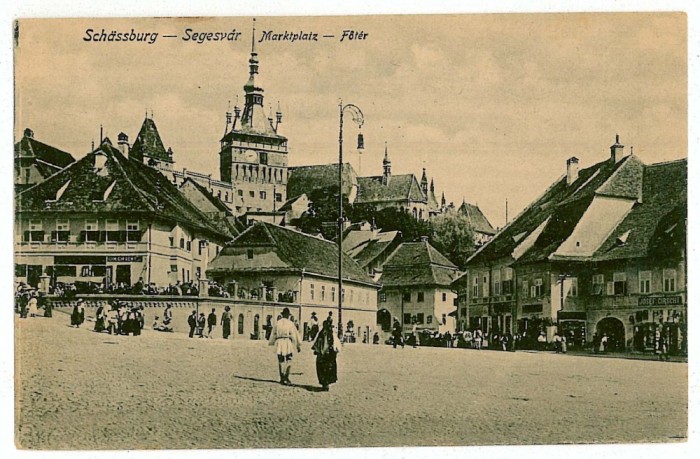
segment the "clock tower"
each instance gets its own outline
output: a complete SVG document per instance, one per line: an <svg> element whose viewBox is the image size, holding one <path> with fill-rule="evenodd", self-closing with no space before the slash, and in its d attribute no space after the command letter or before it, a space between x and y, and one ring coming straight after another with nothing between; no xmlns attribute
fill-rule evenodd
<svg viewBox="0 0 700 459"><path fill-rule="evenodd" d="M255 80L259 67L259 63L255 47L255 28L253 28L253 37L251 55L249 62L249 79L243 88L245 92L245 105L242 110L239 106L234 107L234 116L230 131L229 124L231 113L227 114L226 132L221 140L220 161L220 175L221 181L232 184L234 195L233 209L238 216L250 212L270 212L278 210L287 199L286 193L288 173L287 138L278 134L278 127L283 117L278 107L274 120L271 113L265 113L263 90Z"/></svg>

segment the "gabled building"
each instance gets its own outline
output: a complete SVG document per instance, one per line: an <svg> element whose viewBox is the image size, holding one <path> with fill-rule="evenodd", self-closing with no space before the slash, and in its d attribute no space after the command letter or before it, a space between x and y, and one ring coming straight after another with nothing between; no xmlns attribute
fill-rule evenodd
<svg viewBox="0 0 700 459"><path fill-rule="evenodd" d="M454 332L456 327L454 313L456 309L455 302L456 295L450 286L460 273L457 267L431 245L425 238L418 242L403 242L385 262L380 280L382 287L380 295L377 317L377 323L384 331L388 331L394 318L398 319L405 331L410 331L415 322L419 328Z"/></svg>
<svg viewBox="0 0 700 459"><path fill-rule="evenodd" d="M550 337L558 327L560 333L566 333L575 345L592 341L594 334L607 334L612 349L633 348L641 324L685 320L685 216L687 204L687 161L646 166L634 155L626 155L618 137L608 159L579 171L578 158L572 157L567 161L566 174L469 259L468 273L454 284L459 293L460 320L466 327L525 333L531 337L545 330ZM665 232L674 233L672 248L661 257L651 247L661 245ZM677 339L677 349L682 348L682 337Z"/></svg>
<svg viewBox="0 0 700 459"><path fill-rule="evenodd" d="M46 144L35 139L33 130L26 128L22 138L14 145L14 179L15 191L17 193L33 185L41 182L62 169L75 162L75 160L71 154Z"/></svg>
<svg viewBox="0 0 700 459"><path fill-rule="evenodd" d="M415 219L426 220L430 217L430 210L427 186L427 178L424 171L424 183L420 184L414 174L392 175L391 170L391 162L388 155L388 151L386 147L383 163L384 173L380 176L358 177L358 191L355 204L372 206L377 210L392 208L413 215Z"/></svg>
<svg viewBox="0 0 700 459"><path fill-rule="evenodd" d="M160 286L203 279L209 262L233 235L214 224L165 177L156 170L134 159L128 159L106 138L98 148L59 172L18 194L15 201L15 279L36 286L43 274L52 282L109 284L114 283L135 284L139 279Z"/></svg>
<svg viewBox="0 0 700 459"><path fill-rule="evenodd" d="M375 327L377 310L377 292L379 287L349 255L343 254L343 292L338 292L338 246L331 242L287 228L264 222L257 222L224 248L212 262L207 273L210 278L226 286L232 298L258 299L270 302L290 302L290 308L306 331L313 311L321 321L332 311L336 326L338 322L338 295L343 295L343 307L342 318L344 331L351 324L355 336L370 336ZM268 310L261 309L258 313L261 318L269 315Z"/></svg>
<svg viewBox="0 0 700 459"><path fill-rule="evenodd" d="M343 238L343 250L348 254L371 276L376 280L381 279L382 267L388 258L400 244L401 240L401 233L398 231L393 231L383 232L369 223L365 222L361 224L352 225L349 231L347 231Z"/></svg>
<svg viewBox="0 0 700 459"><path fill-rule="evenodd" d="M475 243L479 246L483 245L495 235L496 231L483 213L477 205L468 203L464 199L457 211L468 218L470 226L474 232Z"/></svg>

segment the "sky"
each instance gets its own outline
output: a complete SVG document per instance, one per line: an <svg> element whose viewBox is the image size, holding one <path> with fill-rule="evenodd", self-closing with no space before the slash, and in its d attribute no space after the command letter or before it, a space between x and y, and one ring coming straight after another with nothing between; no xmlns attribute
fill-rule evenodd
<svg viewBox="0 0 700 459"><path fill-rule="evenodd" d="M567 158L577 156L583 168L608 158L617 133L625 146L647 163L672 160L688 156L687 25L684 13L586 13L578 14L499 14L321 17L257 17L257 40L264 31L318 33L319 41L264 41L255 44L261 66L256 81L265 89L265 106L284 113L279 133L289 138L289 165L336 163L338 151L338 100L359 106L364 114L365 149L360 157L353 144L358 130L350 121L345 124L345 157L361 175L381 175L385 141L395 174L413 173L420 177L423 166L434 180L438 197L444 192L448 201L477 203L495 227L504 226L506 199L511 219L565 172ZM134 141L147 110L152 113L165 145L173 149L177 167L218 175L218 153L228 105L243 104L243 86L247 79L253 21L251 17L213 18L22 20L15 52L15 138L29 126L37 139L81 157L99 140L100 123L113 142L122 130ZM84 42L86 29L160 33L154 44ZM241 32L238 41L194 43L182 40L187 28L200 32ZM364 31L367 39L339 42L343 30Z"/></svg>

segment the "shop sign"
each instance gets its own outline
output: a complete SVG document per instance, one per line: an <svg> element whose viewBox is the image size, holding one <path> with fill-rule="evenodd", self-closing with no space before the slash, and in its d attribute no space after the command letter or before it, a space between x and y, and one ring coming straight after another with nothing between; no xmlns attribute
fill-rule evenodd
<svg viewBox="0 0 700 459"><path fill-rule="evenodd" d="M143 262L143 256L139 255L119 255L115 256L107 256L107 262L127 263L136 262Z"/></svg>
<svg viewBox="0 0 700 459"><path fill-rule="evenodd" d="M682 296L664 296L660 297L638 297L638 306L670 306L681 305L683 304L683 300Z"/></svg>

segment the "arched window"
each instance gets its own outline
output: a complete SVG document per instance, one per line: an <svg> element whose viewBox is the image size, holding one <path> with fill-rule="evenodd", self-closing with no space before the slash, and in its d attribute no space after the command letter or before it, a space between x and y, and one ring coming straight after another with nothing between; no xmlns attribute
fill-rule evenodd
<svg viewBox="0 0 700 459"><path fill-rule="evenodd" d="M243 334L244 332L244 323L245 319L243 314L239 314L238 321L238 334Z"/></svg>
<svg viewBox="0 0 700 459"><path fill-rule="evenodd" d="M413 213L413 217L417 219L418 216L417 211L417 210L414 206L412 213Z"/></svg>

